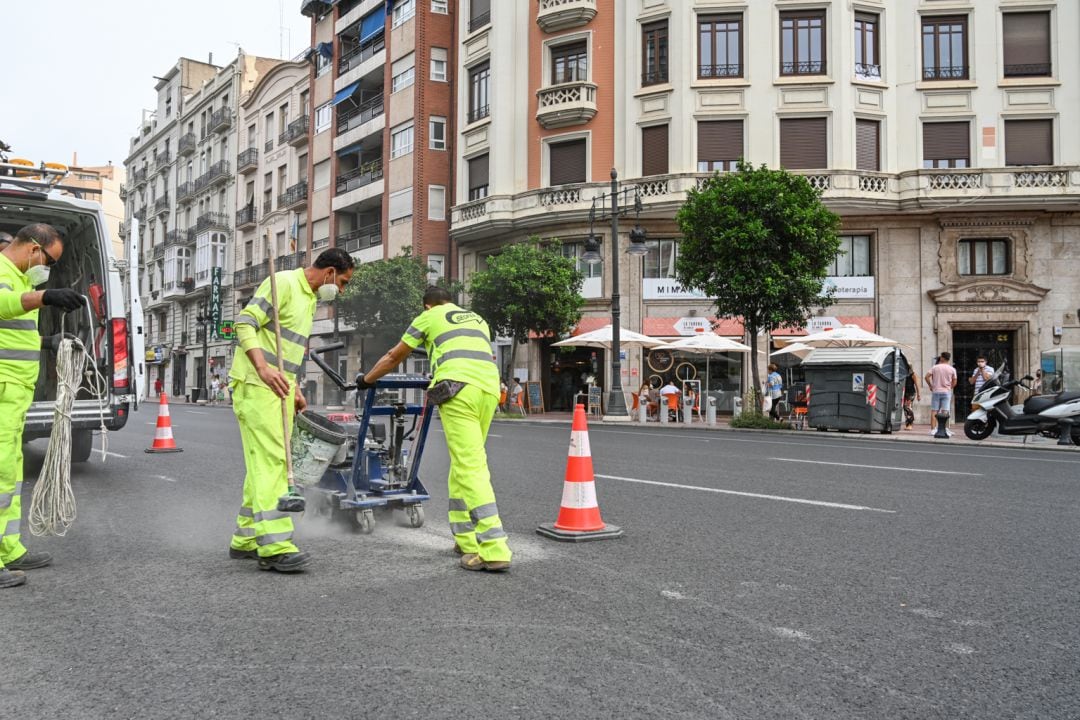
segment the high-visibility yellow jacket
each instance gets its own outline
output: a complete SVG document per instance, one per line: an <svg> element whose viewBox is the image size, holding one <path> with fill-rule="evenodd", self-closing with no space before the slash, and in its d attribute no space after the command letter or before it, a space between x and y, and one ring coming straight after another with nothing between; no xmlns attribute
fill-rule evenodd
<svg viewBox="0 0 1080 720"><path fill-rule="evenodd" d="M400 340L413 349L423 343L428 353L433 377L433 383L448 379L474 385L486 393L498 398L500 393L500 380L497 365L493 355L488 324L477 314L451 303L433 306L415 318Z"/></svg>
<svg viewBox="0 0 1080 720"><path fill-rule="evenodd" d="M315 313L316 297L305 276L304 268L277 272L278 312L281 329L284 370L288 379L295 383L295 376L300 372ZM275 335L271 314L274 310L272 305L270 279L266 278L259 287L252 299L238 315L235 325L240 351L235 354L229 377L235 381L262 384L247 354L248 349L260 348L268 366L277 368Z"/></svg>
<svg viewBox="0 0 1080 720"><path fill-rule="evenodd" d="M38 379L41 340L38 330L38 310L26 311L22 308L21 295L34 291L26 276L4 255L0 252L0 383L9 382L16 383L32 389Z"/></svg>

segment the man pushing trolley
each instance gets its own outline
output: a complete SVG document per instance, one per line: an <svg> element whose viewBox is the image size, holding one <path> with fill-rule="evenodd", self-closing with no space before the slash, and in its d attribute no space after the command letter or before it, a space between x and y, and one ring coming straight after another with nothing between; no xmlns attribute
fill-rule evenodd
<svg viewBox="0 0 1080 720"><path fill-rule="evenodd" d="M242 501L228 555L234 559L257 559L259 569L293 573L302 570L310 558L293 543L293 522L289 513L278 509L279 499L290 492L286 443L290 436L293 415L307 404L296 382L312 327L317 300L331 302L352 278L354 260L338 247L323 251L310 267L274 273L261 284L252 299L238 315L235 326L241 352L236 354L229 374L233 397L233 407L240 426L246 470Z"/></svg>

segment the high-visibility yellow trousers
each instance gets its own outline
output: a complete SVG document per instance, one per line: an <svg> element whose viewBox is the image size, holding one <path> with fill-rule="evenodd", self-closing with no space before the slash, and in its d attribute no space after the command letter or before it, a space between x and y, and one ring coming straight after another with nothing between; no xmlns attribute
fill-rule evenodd
<svg viewBox="0 0 1080 720"><path fill-rule="evenodd" d="M450 457L449 488L449 522L459 548L465 553L477 553L484 561L510 561L512 554L498 512L487 463L485 444L489 428L499 399L471 385L466 385L456 396L438 407Z"/></svg>
<svg viewBox="0 0 1080 720"><path fill-rule="evenodd" d="M23 468L22 438L26 415L33 398L33 390L23 385L9 382L0 382L0 567L21 557L27 551L20 541L21 499Z"/></svg>
<svg viewBox="0 0 1080 720"><path fill-rule="evenodd" d="M243 498L231 544L233 548L241 550L257 550L260 557L299 552L292 540L294 527L291 514L277 511L277 500L288 491L287 470L281 414L281 400L266 386L250 383L238 382L234 384L233 406L240 428L246 471L243 489ZM290 438L295 405L290 399L294 391L290 384L289 418Z"/></svg>

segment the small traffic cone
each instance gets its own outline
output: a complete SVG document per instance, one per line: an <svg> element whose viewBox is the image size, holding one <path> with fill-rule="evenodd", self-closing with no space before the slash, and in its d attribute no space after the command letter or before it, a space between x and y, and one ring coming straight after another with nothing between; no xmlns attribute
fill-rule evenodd
<svg viewBox="0 0 1080 720"><path fill-rule="evenodd" d="M166 393L162 392L160 396L160 402L156 428L155 437L151 447L145 450L146 453L166 453L183 452L182 448L177 446L173 437L169 410Z"/></svg>
<svg viewBox="0 0 1080 720"><path fill-rule="evenodd" d="M624 533L620 527L605 524L601 518L597 500L585 409L583 404L577 404L574 411L569 452L561 505L557 521L552 524L542 524L537 529L537 533L556 540L574 542L619 537Z"/></svg>

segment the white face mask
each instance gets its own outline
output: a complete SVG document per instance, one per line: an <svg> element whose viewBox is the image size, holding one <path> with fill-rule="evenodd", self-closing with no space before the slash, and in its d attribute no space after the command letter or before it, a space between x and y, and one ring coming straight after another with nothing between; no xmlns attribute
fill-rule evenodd
<svg viewBox="0 0 1080 720"><path fill-rule="evenodd" d="M333 277L333 281L324 283L317 289L317 296L320 301L325 302L331 302L336 299L339 293L339 289L336 283L336 271Z"/></svg>
<svg viewBox="0 0 1080 720"><path fill-rule="evenodd" d="M34 288L46 283L49 279L51 272L51 268L43 263L29 268L26 272L27 279Z"/></svg>

